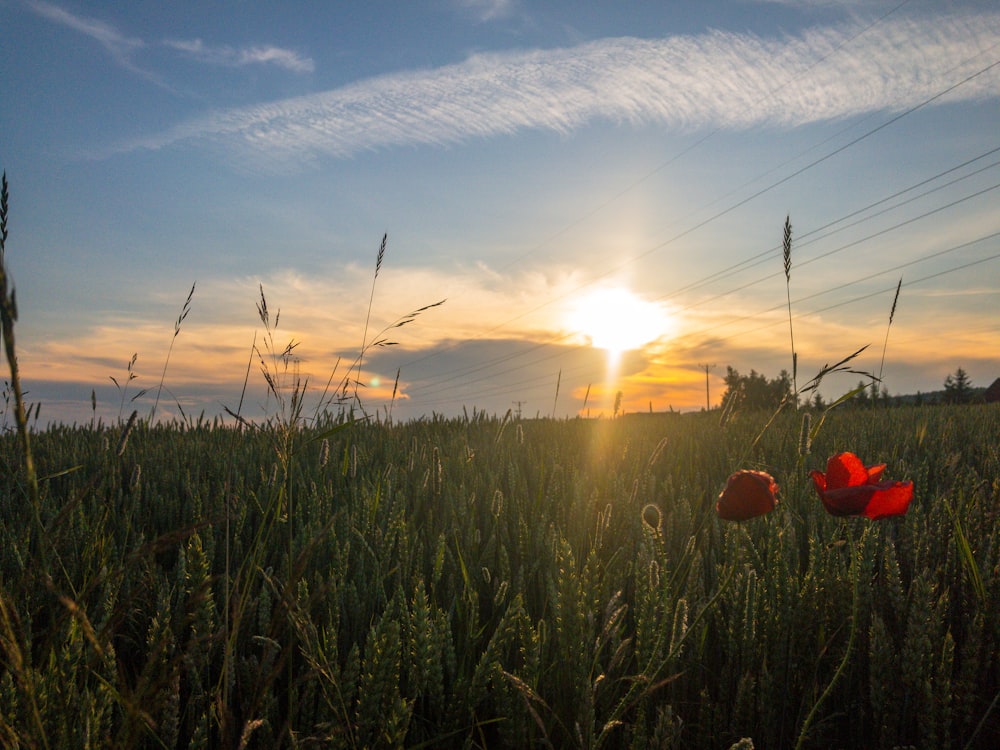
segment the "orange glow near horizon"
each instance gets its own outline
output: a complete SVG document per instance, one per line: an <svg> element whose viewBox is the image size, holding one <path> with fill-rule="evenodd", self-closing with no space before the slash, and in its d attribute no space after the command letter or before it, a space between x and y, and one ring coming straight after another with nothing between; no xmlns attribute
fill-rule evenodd
<svg viewBox="0 0 1000 750"><path fill-rule="evenodd" d="M654 411L687 411L705 408L705 391L704 374L686 367L651 363L643 371L623 377L607 380L603 383L591 385L589 393L582 387L573 389L573 397L582 402L586 396L588 402L576 413L584 417L612 417L614 404L618 391L622 393L618 414ZM713 399L721 384L713 382Z"/></svg>
<svg viewBox="0 0 1000 750"><path fill-rule="evenodd" d="M158 414L168 414L175 401L190 413L216 413L239 404L250 367L246 402L254 408L268 403L255 345L270 367L284 374L280 353L288 341L300 342L283 387L300 377L314 400L360 378L359 396L374 409L386 406L405 418L467 406L505 412L514 398L532 405L530 410L548 414L545 402L552 403L551 379L560 372L559 412L610 418L620 391L619 413L699 410L706 406L705 372L697 363L716 363L709 376L711 407L719 405L726 365L775 377L781 368L790 369L786 318L778 311L755 312L737 300L721 300L702 310L645 299L622 282L579 291L579 276L550 278L531 277L528 292L470 283L462 304L447 303L403 330L393 359L366 356L359 374L355 359L362 328L349 325L350 307L321 306L322 291L338 301L345 297L326 288L301 290L288 283L268 298L291 300L273 337L278 360L270 355L258 322L248 313L234 323L243 288L199 286L209 309L197 308L175 340L171 320L111 318L53 333L39 329L22 337L21 373L46 417L87 422L92 418L91 393L96 390L100 416L113 420L141 389L155 395L170 354ZM987 319L960 329L958 313L943 312L927 303L909 308L893 323L885 363L886 385L892 394L934 390L960 364L978 386L988 385L997 377L989 354L996 351L997 332ZM830 315L804 314L795 320L800 384L821 368L867 343L874 343L856 362L857 369L879 369L884 326L866 313L848 315L846 310ZM540 311L510 327L509 313L529 299L561 299L560 309ZM830 402L855 386L857 376L825 379L821 395ZM406 288L392 287L392 304L405 310L432 295ZM420 278L413 286L445 284ZM136 352L132 381L126 368ZM417 370L409 361L431 361ZM111 377L128 388L115 389Z"/></svg>

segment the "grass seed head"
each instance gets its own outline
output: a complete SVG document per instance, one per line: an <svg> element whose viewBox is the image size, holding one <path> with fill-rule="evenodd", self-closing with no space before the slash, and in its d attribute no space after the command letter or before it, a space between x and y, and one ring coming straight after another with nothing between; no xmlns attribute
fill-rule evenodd
<svg viewBox="0 0 1000 750"><path fill-rule="evenodd" d="M805 456L809 455L811 447L811 414L807 412L803 414L801 423L799 441L799 446L798 451L800 456Z"/></svg>

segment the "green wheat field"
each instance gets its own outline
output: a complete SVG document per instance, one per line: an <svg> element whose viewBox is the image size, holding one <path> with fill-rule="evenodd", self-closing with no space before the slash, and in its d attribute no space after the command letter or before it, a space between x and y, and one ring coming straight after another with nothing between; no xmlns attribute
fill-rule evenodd
<svg viewBox="0 0 1000 750"><path fill-rule="evenodd" d="M0 440L0 741L7 747L325 747L992 748L1000 732L1000 410L994 405L832 411L807 456L799 456L799 417L789 410L774 421L743 464L770 471L782 487L776 511L742 524L718 519L714 499L769 415L744 412L722 427L716 414L626 416L613 420L519 420L481 415L393 424L344 420L312 428L236 429L215 424L134 425L123 441L123 426L58 427L32 436L40 487L38 508L29 501L16 434ZM907 515L875 522L826 514L806 473L842 449L888 464L887 476L913 480L916 494Z"/></svg>

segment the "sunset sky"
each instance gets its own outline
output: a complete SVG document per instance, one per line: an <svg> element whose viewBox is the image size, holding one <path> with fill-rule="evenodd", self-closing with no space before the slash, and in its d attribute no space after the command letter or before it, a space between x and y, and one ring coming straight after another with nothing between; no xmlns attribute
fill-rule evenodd
<svg viewBox="0 0 1000 750"><path fill-rule="evenodd" d="M272 413L254 344L266 358L295 342L288 371L308 381L310 405L347 375L363 344L419 307L446 300L383 336L396 344L369 349L359 370L365 409L385 415L398 376L392 418L470 412L608 416L619 390L624 411L703 409L707 364L712 405L718 405L727 365L773 377L792 364L781 240L786 214L793 225L790 295L800 380L869 343L855 367L878 372L891 394L935 390L959 366L981 387L1000 377L1000 15L996 0L608 2L437 0L406 2L91 2L84 0L0 0L0 164L11 186L6 261L17 290L19 359L30 401L42 402L41 421L90 422L94 390L99 418L149 412L172 343L158 417L237 410L250 364L243 414ZM860 379L846 374L824 382L822 395L834 399ZM273 325L270 337L257 313L262 287ZM882 364L890 310L900 277L902 285ZM190 310L175 338L175 324L194 282ZM377 254L384 233L389 241L373 288Z"/></svg>

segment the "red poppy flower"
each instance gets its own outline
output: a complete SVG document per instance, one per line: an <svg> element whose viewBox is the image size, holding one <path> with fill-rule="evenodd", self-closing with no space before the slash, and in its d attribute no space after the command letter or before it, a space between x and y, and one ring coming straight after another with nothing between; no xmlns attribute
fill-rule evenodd
<svg viewBox="0 0 1000 750"><path fill-rule="evenodd" d="M716 506L719 517L725 520L742 521L766 514L774 509L778 503L776 495L779 489L772 476L762 471L742 470L730 475L725 488L720 494Z"/></svg>
<svg viewBox="0 0 1000 750"><path fill-rule="evenodd" d="M810 472L817 492L827 511L836 516L864 516L872 520L905 514L913 497L913 484L909 481L879 481L885 468L885 464L866 467L854 453L844 452L831 457L828 461L826 474L815 470Z"/></svg>

